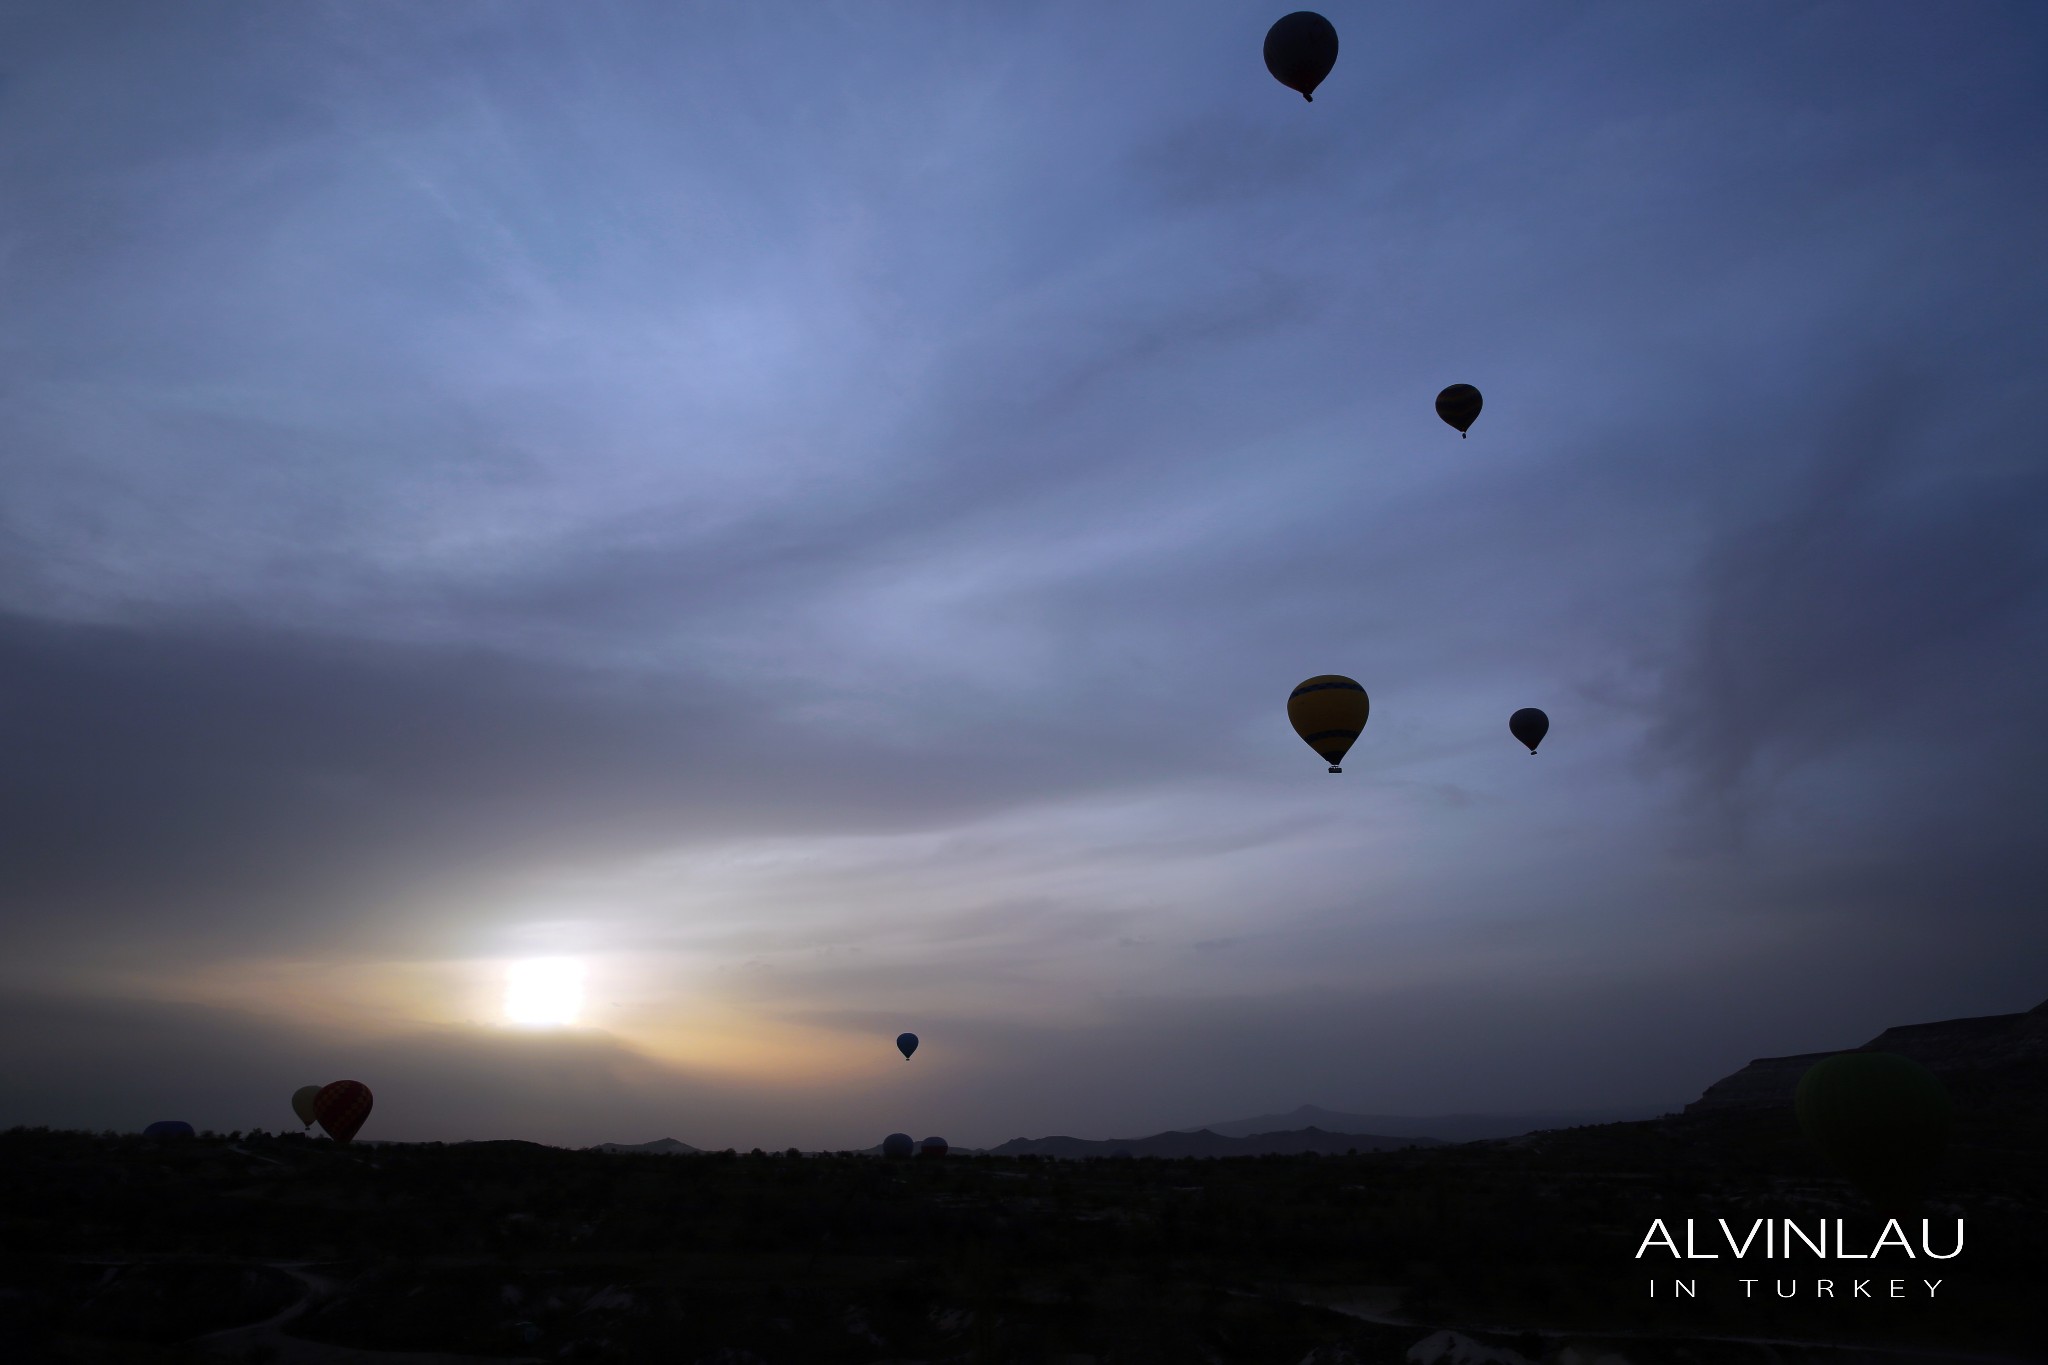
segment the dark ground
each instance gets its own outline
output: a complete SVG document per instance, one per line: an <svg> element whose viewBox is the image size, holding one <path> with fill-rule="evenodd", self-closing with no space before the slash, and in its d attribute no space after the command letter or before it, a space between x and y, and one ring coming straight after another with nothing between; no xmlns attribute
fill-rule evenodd
<svg viewBox="0 0 2048 1365"><path fill-rule="evenodd" d="M771 1155L611 1156L514 1143L353 1146L260 1134L175 1141L18 1129L0 1135L0 1365L55 1361L447 1364L457 1357L694 1365L880 1365L884 1362L1258 1362L1603 1365L2048 1358L2048 1190L2039 1132L1962 1135L1929 1205L1939 1251L1965 1216L1967 1244L1957 1259L1675 1261L1634 1255L1654 1217L1747 1228L1753 1218L1847 1218L1853 1241L1873 1242L1880 1222L1859 1198L1816 1166L1782 1117L1605 1125L1518 1140L1345 1157L1065 1161L980 1157L889 1163L872 1157ZM1813 1299L1816 1274L1876 1281L1942 1279L1937 1298ZM1696 1280L1697 1300L1648 1299L1651 1278ZM1773 1284L1796 1279L1802 1297L1777 1300ZM1762 1298L1745 1300L1738 1276L1756 1277Z"/></svg>

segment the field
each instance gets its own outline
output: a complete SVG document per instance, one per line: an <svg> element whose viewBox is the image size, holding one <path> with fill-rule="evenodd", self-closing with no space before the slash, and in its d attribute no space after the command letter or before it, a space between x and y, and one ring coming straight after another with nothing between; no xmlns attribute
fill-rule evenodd
<svg viewBox="0 0 2048 1365"><path fill-rule="evenodd" d="M587 1362L1190 1362L1413 1361L1648 1362L2041 1359L2042 1317L2027 1304L2048 1253L2039 1173L1966 1151L1953 1160L1932 1206L1939 1251L1957 1213L1967 1213L1967 1249L1954 1260L1824 1266L1813 1259L1733 1262L1635 1258L1651 1219L1843 1218L1867 1246L1879 1222L1776 1132L1642 1122L1580 1129L1525 1140L1341 1157L1064 1161L970 1157L893 1162L857 1155L612 1156L519 1143L336 1145L295 1135L219 1135L178 1142L17 1129L1 1136L0 1357L8 1361L442 1362L464 1357ZM1813 1280L1907 1276L1912 1296L1849 1301L1812 1297ZM1650 1280L1693 1280L1698 1298L1648 1297ZM1772 1286L1796 1277L1809 1287L1782 1301ZM1761 1298L1745 1298L1737 1276L1761 1277Z"/></svg>

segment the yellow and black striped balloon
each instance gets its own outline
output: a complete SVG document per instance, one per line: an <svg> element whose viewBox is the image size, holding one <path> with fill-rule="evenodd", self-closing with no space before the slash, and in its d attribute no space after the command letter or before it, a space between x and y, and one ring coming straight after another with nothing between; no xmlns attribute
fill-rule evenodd
<svg viewBox="0 0 2048 1365"><path fill-rule="evenodd" d="M1369 697L1358 681L1339 675L1318 675L1299 684L1290 695L1287 710L1291 724L1304 741L1330 764L1330 773L1341 773L1340 761L1359 736L1369 716Z"/></svg>
<svg viewBox="0 0 2048 1365"><path fill-rule="evenodd" d="M1436 411L1442 420L1459 431L1463 437L1481 412L1483 401L1480 391L1470 384L1459 383L1447 387L1440 392L1435 403Z"/></svg>

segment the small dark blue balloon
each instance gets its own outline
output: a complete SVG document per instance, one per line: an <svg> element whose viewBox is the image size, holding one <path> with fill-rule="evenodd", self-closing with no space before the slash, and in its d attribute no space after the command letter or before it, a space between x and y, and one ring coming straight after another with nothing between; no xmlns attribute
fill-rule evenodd
<svg viewBox="0 0 2048 1365"><path fill-rule="evenodd" d="M1540 709L1531 707L1518 710L1510 718L1509 723L1511 734L1528 748L1533 756L1548 730L1549 722L1547 715Z"/></svg>
<svg viewBox="0 0 2048 1365"><path fill-rule="evenodd" d="M929 1136L919 1144L918 1157L925 1159L943 1158L949 1150L946 1140L938 1136Z"/></svg>
<svg viewBox="0 0 2048 1365"><path fill-rule="evenodd" d="M909 1060L919 1044L918 1037L914 1033L905 1032L896 1038L896 1043L905 1060Z"/></svg>
<svg viewBox="0 0 2048 1365"><path fill-rule="evenodd" d="M1338 36L1332 24L1322 15L1307 10L1286 15L1271 26L1265 40L1263 56L1269 71L1278 81L1302 94L1305 100L1312 100L1312 91L1330 74L1338 53Z"/></svg>
<svg viewBox="0 0 2048 1365"><path fill-rule="evenodd" d="M156 1121L147 1126L144 1131L144 1136L154 1138L190 1138L195 1136L195 1131L191 1124L183 1121Z"/></svg>
<svg viewBox="0 0 2048 1365"><path fill-rule="evenodd" d="M892 1133L885 1138L882 1144L883 1155L890 1159L909 1159L913 1154L916 1145L907 1133Z"/></svg>

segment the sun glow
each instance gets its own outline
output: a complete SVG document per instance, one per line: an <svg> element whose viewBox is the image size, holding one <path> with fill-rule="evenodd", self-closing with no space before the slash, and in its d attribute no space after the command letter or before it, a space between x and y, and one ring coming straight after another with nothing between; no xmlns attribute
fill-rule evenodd
<svg viewBox="0 0 2048 1365"><path fill-rule="evenodd" d="M505 1015L509 1022L528 1025L565 1025L575 1023L582 1008L584 968L582 961L567 958L528 959L510 964L507 976Z"/></svg>

